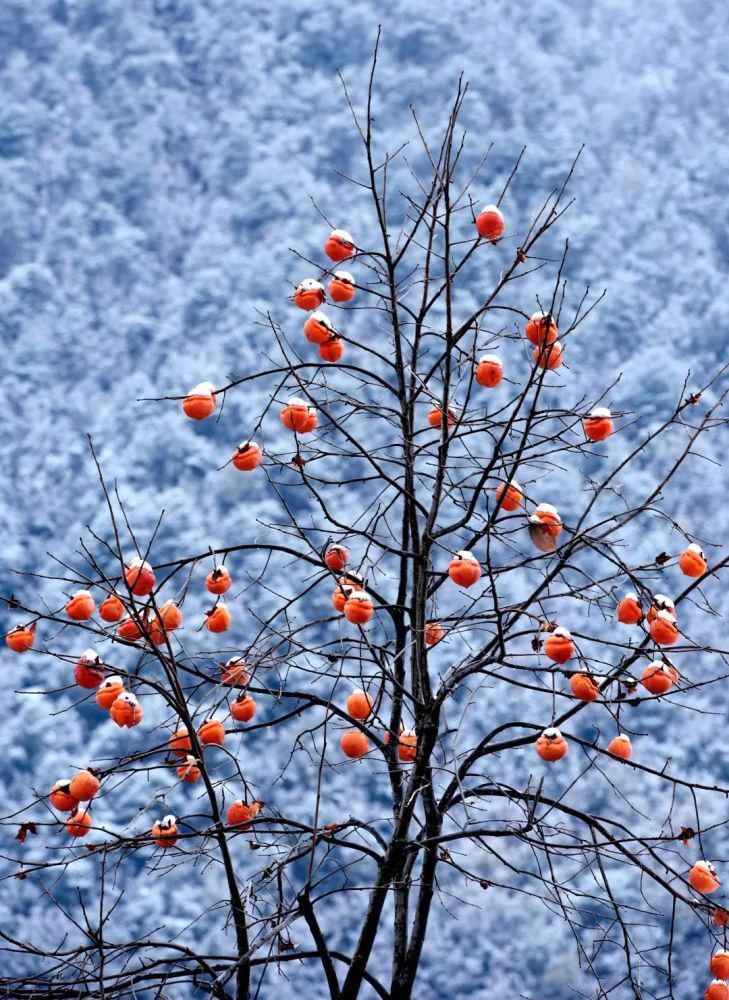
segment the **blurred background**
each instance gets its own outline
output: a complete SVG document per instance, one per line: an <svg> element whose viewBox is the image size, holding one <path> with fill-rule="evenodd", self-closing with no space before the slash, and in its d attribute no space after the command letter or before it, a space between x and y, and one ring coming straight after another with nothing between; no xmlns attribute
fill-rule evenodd
<svg viewBox="0 0 729 1000"><path fill-rule="evenodd" d="M586 394L624 373L610 402L640 416L643 429L677 403L688 368L698 383L727 355L726 298L729 190L727 12L722 0L704 0L700 18L689 0L542 0L538 3L393 0L389 3L283 0L272 7L236 0L3 0L0 4L0 325L3 446L0 456L0 592L58 606L60 588L13 572L55 573L49 553L70 560L87 523L103 534L107 524L86 437L92 435L107 477L117 482L140 536L147 536L165 509L155 560L255 537L271 508L263 478L219 471L262 403L265 387L232 395L220 425L195 427L181 418L177 403L137 403L139 397L181 394L202 379L220 383L259 364L269 336L258 312L267 310L293 334L301 321L285 298L305 273L289 247L319 258L326 228L310 199L365 246L377 238L365 192L338 175L364 176L361 150L336 72L341 69L360 108L378 24L384 29L374 109L380 152L415 138L410 105L431 135L438 135L461 72L470 85L463 121L469 132L468 163L494 144L474 196L495 201L522 146L526 157L503 207L510 225L519 233L585 144L571 188L575 203L558 227L556 243L570 236L569 281L609 294L570 346L570 372ZM468 888L441 900L419 982L425 998L520 996L562 1000L578 988L593 996L561 919L525 897ZM14 690L66 685L68 666L34 653L3 669L4 798L18 804L56 779L55 760L74 767L119 751L125 740L89 709L49 718L75 700L75 692L20 698ZM117 887L130 890L118 914L131 934L166 923L180 933L195 913L198 882L185 882L185 869L151 880L132 862ZM712 520L715 539L725 530L726 475L708 465L686 479L671 511L698 532ZM57 926L37 883L11 880L0 895L1 926L33 925L40 940L57 940ZM705 717L697 727L674 730L670 751L697 779L728 772L725 739L709 739ZM270 738L264 734L242 754L268 800L294 801L311 777L302 761L277 784ZM267 981L262 997L315 996L318 981L311 969L293 963ZM331 810L348 809L352 794L363 810L378 792L365 782L353 792L345 770L328 774ZM100 822L133 824L140 797L122 788L113 808L100 804ZM687 925L676 975L690 979L698 951ZM465 291L466 303L498 276L497 263ZM92 891L98 875L91 860L77 874L83 889ZM646 716L656 754L665 752L663 727ZM661 469L660 456L650 455L641 471L647 480ZM378 336L363 312L353 321L361 335ZM210 919L192 928L195 935L221 935ZM341 911L332 920L347 944L348 915ZM523 949L534 926L540 927L538 950ZM655 790L655 810L666 812L665 793ZM263 436L275 444L280 430L270 422ZM0 632L15 622L0 609ZM400 165L392 189L408 176Z"/></svg>

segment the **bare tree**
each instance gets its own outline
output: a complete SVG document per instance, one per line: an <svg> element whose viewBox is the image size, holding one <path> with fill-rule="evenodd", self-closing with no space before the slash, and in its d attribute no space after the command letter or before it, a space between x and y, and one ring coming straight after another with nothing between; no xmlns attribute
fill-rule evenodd
<svg viewBox="0 0 729 1000"><path fill-rule="evenodd" d="M379 243L366 248L337 230L327 249L334 262L299 260L314 275L292 297L310 311L304 339L292 318L262 317L267 334L263 367L177 397L195 418L219 412L228 396L264 383L268 402L231 460L244 476L264 476L281 516L251 539L158 563L154 556L157 531L142 541L98 462L98 482L108 508L109 534L90 536L80 559L52 577L67 593L57 610L5 597L19 622L6 638L14 650L54 655L55 637L73 628L82 642L108 644L102 665L91 654L74 661L76 681L131 733L128 754L85 770L2 820L19 841L3 854L13 876L49 887L92 850L99 873L98 899L72 910L47 893L69 931L53 950L33 944L33 934L1 933L6 952L33 958L33 972L1 977L6 995L70 997L178 996L185 986L219 998L266 996L267 974L292 962L319 963L324 993L339 1000L365 995L403 1000L413 995L441 872L499 892L529 892L560 916L594 982L594 996L673 997L674 928L679 915L702 926L708 943L723 946L729 914L715 902L718 879L704 860L700 795L727 796L729 786L697 782L664 762L631 757L630 708L655 699L692 711L692 695L725 675L699 680L698 654L726 664L727 651L715 642L695 641L681 623L684 607L709 615L727 557L709 566L693 534L660 508L661 498L708 433L724 427L725 370L696 387L683 384L672 412L642 436L631 415L605 409L617 378L592 397L577 394L567 365L572 340L592 325L599 295L573 293L564 276L568 244L556 260L539 255L543 239L565 214L574 164L519 234L505 206L522 158L517 159L494 205L480 211L474 200L486 159L468 175L459 118L468 89L459 81L442 138L434 144L413 115L423 168L411 164L412 192L390 190L391 164L406 151L379 154L372 125L376 50L363 111L343 88L364 150L365 177L352 179L369 195ZM137 854L161 874L187 864L222 869L227 890L223 920L235 942L213 954L164 935L128 940L115 929L110 878ZM188 815L163 817L151 796L147 836L94 830L93 799L120 784L172 770L202 794ZM309 783L299 816L278 810L275 792L249 787L236 755L241 733L297 725L279 766L305 754ZM619 767L648 774L665 786L669 817L647 832L592 807L594 776L622 795ZM186 598L205 581L211 597L206 631L222 635L236 606L223 597L237 568L246 574L245 592L275 609L258 616L244 649L210 647L211 635L180 627ZM391 811L327 822L326 774L345 767L385 774ZM676 530L685 536L683 589L669 599L656 591L676 552L636 564L630 540L649 530L659 539ZM602 459L564 519L554 504L553 482L590 452ZM327 934L328 909L346 893L359 925L350 951L340 951ZM622 490L647 453L663 447L668 459L647 490ZM463 310L458 295L489 262L499 277L475 307ZM559 794L545 792L544 772L565 767L568 748L584 762ZM167 706L168 732L137 730L141 708L154 702ZM241 874L230 845L247 837L261 862L255 877ZM263 447L263 431L281 416L294 450ZM640 945L635 929L653 918L667 935L661 947ZM42 860L28 860L28 846L65 824L70 835L50 842ZM347 337L346 317L364 313L376 336ZM515 783L511 754L533 744L536 754ZM495 699L512 706L513 719L490 727L488 707ZM519 288L537 273L544 294L527 308ZM605 977L600 958L615 948L622 952L622 973ZM126 646L139 654L134 671L114 666L115 651ZM328 281L340 323L316 311ZM579 735L583 712L599 719L600 738ZM674 817L674 807L688 796L695 806L690 823ZM526 348L518 378L505 361L522 341ZM373 961L373 948L385 939L391 966ZM481 859L504 874L501 882L483 879ZM663 992L640 984L647 967ZM625 869L632 874L634 897L624 898ZM270 706L263 721L255 721L256 700ZM356 283L335 272L353 263ZM322 590L335 607L320 615Z"/></svg>

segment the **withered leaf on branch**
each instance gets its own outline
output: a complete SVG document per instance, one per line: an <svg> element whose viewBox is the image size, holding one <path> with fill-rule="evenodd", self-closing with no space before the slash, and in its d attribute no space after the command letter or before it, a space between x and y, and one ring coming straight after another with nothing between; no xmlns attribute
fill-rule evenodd
<svg viewBox="0 0 729 1000"><path fill-rule="evenodd" d="M553 632L558 626L558 621L547 621L540 624L540 631Z"/></svg>
<svg viewBox="0 0 729 1000"><path fill-rule="evenodd" d="M657 556L655 560L656 564L660 565L664 565L666 563L670 561L670 556L667 552L662 552Z"/></svg>
<svg viewBox="0 0 729 1000"><path fill-rule="evenodd" d="M29 833L35 835L37 831L35 824L31 822L20 824L20 826L14 838L24 844Z"/></svg>

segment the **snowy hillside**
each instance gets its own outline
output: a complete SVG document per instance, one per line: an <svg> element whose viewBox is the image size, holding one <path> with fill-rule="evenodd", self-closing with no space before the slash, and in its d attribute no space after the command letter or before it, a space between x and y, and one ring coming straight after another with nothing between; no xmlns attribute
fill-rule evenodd
<svg viewBox="0 0 729 1000"><path fill-rule="evenodd" d="M271 386L232 394L216 427L185 422L176 403L137 400L179 394L204 378L216 383L259 366L274 348L265 313L287 328L301 322L286 298L305 272L290 248L319 259L326 227L311 199L332 222L356 232L363 245L375 245L377 233L365 192L339 175L362 176L359 143L335 72L340 68L359 103L379 22L384 34L374 109L381 152L415 139L410 105L431 134L441 128L459 73L469 82L467 163L474 165L493 142L481 182L484 202L497 197L522 146L528 150L503 210L520 232L585 144L571 188L575 203L549 239L550 257L570 238L567 272L574 306L584 285L609 294L569 346L569 398L596 393L623 372L608 401L650 428L676 404L688 368L700 382L727 357L726 286L729 252L729 71L726 64L726 8L720 0L706 0L699 20L686 0L512 3L393 0L381 13L372 2L281 2L266 10L248 0L1 0L0 5L0 192L0 312L4 445L0 458L0 593L59 606L60 587L13 572L55 573L52 555L71 560L87 524L102 535L109 528L87 440L91 434L107 478L116 481L139 536L147 538L165 509L154 561L256 538L280 513L262 478L244 477L224 465ZM454 883L443 887L419 981L424 999L515 997L566 1000L571 986L591 992L570 939L534 899ZM68 768L121 753L126 738L85 708L48 718L77 699L75 688L36 698L13 693L67 685L68 665L34 653L19 660L3 656L4 801L21 803L53 782L59 759ZM224 939L214 912L193 927L200 879L191 866L162 877L132 862L124 872L125 897L116 916L131 935L162 925L209 941ZM670 746L652 705L636 720L647 753L703 781L718 781L727 753L707 736L708 721L672 731ZM696 462L661 502L695 531L719 541L727 531L725 470ZM242 747L242 767L266 800L284 811L312 793L311 763L300 754L280 781L276 734L264 730ZM57 922L34 880L10 880L0 896L0 927L34 926L39 942L57 941ZM332 817L387 808L376 775L341 766L327 773L326 805ZM134 830L139 808L168 781L152 770L148 789L122 787L94 816L111 829ZM319 970L292 962L266 982L261 998L318 997ZM677 961L678 997L692 996L703 951L686 931ZM668 813L665 791L626 775L625 787L653 818ZM465 314L497 274L498 255L488 275L471 274L457 301ZM658 519L656 535L634 542L648 557L677 544ZM352 916L341 903L329 914L329 929L351 944ZM558 486L568 508L589 466L569 469ZM365 310L351 314L354 334L386 339ZM581 764L576 754L567 772L547 776L549 794L562 791ZM82 888L93 890L99 875L93 857L76 870ZM625 808L603 784L590 805L602 810ZM273 418L262 429L267 447L289 447ZM532 762L504 757L505 775L515 783ZM661 456L648 456L636 490L661 470ZM508 709L493 696L487 724L496 726ZM393 190L411 183L402 161L393 169ZM267 598L247 593L243 611L265 610ZM152 706L146 732L169 721ZM522 944L536 926L539 946L525 956ZM729 856L724 835L711 844L716 858ZM524 290L529 310L540 287L536 278ZM466 725L480 733L485 719L471 713ZM246 642L243 614L231 642ZM71 906L73 885L53 888ZM718 458L727 445L715 441L704 450ZM0 633L16 622L0 608ZM221 875L211 870L203 876L213 892ZM170 786L169 803L179 807L180 789ZM705 663L706 675L722 673L721 663ZM497 864L481 876L498 882ZM134 658L114 650L127 669ZM193 595L190 618L203 607Z"/></svg>

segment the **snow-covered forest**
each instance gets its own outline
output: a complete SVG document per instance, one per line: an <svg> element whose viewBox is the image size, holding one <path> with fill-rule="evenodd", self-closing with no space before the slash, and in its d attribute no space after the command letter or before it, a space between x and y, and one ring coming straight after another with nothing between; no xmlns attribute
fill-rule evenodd
<svg viewBox="0 0 729 1000"><path fill-rule="evenodd" d="M460 74L468 82L466 163L474 167L490 145L477 196L496 200L522 147L527 149L502 208L522 231L585 144L569 189L575 203L545 239L543 253L557 259L569 236L567 267L573 306L586 286L604 299L570 342L567 364L549 391L596 397L620 375L606 403L625 414L614 448L626 450L677 406L686 377L694 389L724 362L728 340L725 295L729 249L729 74L726 63L726 7L716 0L697 6L680 0L514 3L395 0L381 11L372 2L254 4L244 0L0 0L0 335L4 408L0 487L0 594L58 607L59 584L23 573L59 573L54 556L71 562L86 525L104 536L109 522L86 435L91 435L107 480L116 483L137 533L146 539L165 510L154 552L155 562L259 538L281 514L262 477L242 476L225 463L263 404L267 386L231 393L218 424L184 421L177 403L140 400L181 394L203 379L220 385L261 365L273 346L266 313L285 329L301 322L287 298L303 276L301 256L318 260L327 227L316 208L368 247L378 239L367 193L344 178L362 176L361 147L336 74L340 69L356 103L363 97L378 24L384 30L374 100L379 150L412 144L412 159L420 160L410 106L428 131L442 129ZM546 1000L596 994L561 915L530 896L446 879L433 914L418 983L421 997L442 1000L521 996ZM21 658L2 655L3 802L19 807L68 770L123 753L127 738L68 687L69 662L35 651ZM148 868L138 853L118 872L109 892L125 891L114 918L129 937L159 929L184 941L226 941L216 912L201 913L200 896L216 897L219 872L209 867ZM693 714L669 702L641 705L631 719L645 759L711 785L727 775L725 683L692 693ZM719 542L727 534L725 435L712 437L656 505L701 540ZM77 891L93 892L99 868L91 856L64 881L15 880L13 863L4 863L0 929L29 931L50 950L61 934L47 892L73 910ZM316 774L307 755L280 752L286 729L262 730L240 744L240 766L263 798L285 813L314 795ZM94 807L95 823L125 833L148 830L145 808L152 797L179 812L187 794L153 769L144 785L123 782ZM673 805L660 783L628 770L619 776L624 798L599 782L585 807L655 827ZM332 820L371 813L386 797L378 775L356 764L326 769L323 801ZM690 920L678 921L674 955L675 997L694 997L705 977L706 943ZM318 997L320 971L291 961L265 980L260 998ZM600 450L587 458L567 460L555 488L566 515L580 504L587 476L600 476ZM629 538L635 560L679 550L684 538L657 515L654 529ZM712 581L713 616L685 611L698 643L719 647L729 600ZM457 308L467 315L504 264L497 253L458 290ZM677 438L648 453L626 488L639 491L662 474ZM325 928L347 950L355 924L346 894L333 902ZM465 718L473 732L497 726L514 708L492 695ZM246 645L246 610L264 615L271 595L250 591L242 595L229 642ZM387 335L366 309L352 311L347 333L387 345ZM550 795L561 794L586 763L575 751L562 769L544 777ZM535 767L530 749L500 760L506 780L517 785ZM291 444L277 420L263 429L265 447L283 452ZM725 821L726 802L701 800L704 827ZM725 829L704 839L714 861L729 860ZM697 668L707 680L727 671L719 656L706 655ZM519 288L528 313L543 287L537 274ZM521 346L508 341L503 351L522 377L528 368ZM392 190L409 186L407 160L392 165ZM184 609L191 622L202 613L205 597L191 591ZM240 865L260 865L241 837L234 846ZM478 855L482 879L498 882L504 872ZM12 827L4 826L0 857L15 856ZM63 634L53 647L77 655L78 638ZM4 976L24 970L22 958L0 959ZM149 734L163 722L151 705L143 723ZM13 612L0 607L0 633L17 623ZM583 715L579 735L594 738L594 717ZM679 588L678 569L666 568L666 592ZM635 887L631 897L649 909L654 900ZM234 556L229 562L242 580L248 564ZM42 857L44 845L31 837L28 854ZM710 561L727 556L722 548L706 548ZM631 896L629 868L617 883ZM310 606L326 607L328 590Z"/></svg>

